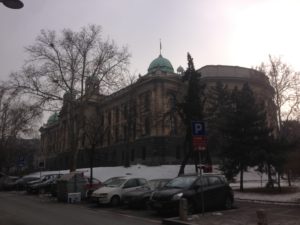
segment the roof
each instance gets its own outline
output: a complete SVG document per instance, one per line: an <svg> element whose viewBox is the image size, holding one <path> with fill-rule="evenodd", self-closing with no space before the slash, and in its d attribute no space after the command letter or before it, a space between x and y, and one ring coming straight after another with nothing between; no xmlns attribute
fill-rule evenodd
<svg viewBox="0 0 300 225"><path fill-rule="evenodd" d="M47 125L49 125L58 121L59 120L58 113L55 112L55 113L50 116L49 117L47 121Z"/></svg>
<svg viewBox="0 0 300 225"><path fill-rule="evenodd" d="M171 63L168 59L164 58L161 54L157 57L159 58L154 59L150 64L148 68L148 71L149 73L154 72L157 70L161 70L161 71L174 73L174 71L173 67Z"/></svg>
<svg viewBox="0 0 300 225"><path fill-rule="evenodd" d="M249 79L252 78L260 78L265 79L265 75L261 72L254 69L246 68L237 66L217 65L207 65L197 70L199 73L200 71L203 78L216 77L224 77L243 78Z"/></svg>

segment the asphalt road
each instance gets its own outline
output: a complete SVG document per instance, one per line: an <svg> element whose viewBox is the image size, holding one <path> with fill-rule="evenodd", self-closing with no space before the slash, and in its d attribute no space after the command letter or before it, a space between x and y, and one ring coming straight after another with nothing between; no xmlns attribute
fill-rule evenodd
<svg viewBox="0 0 300 225"><path fill-rule="evenodd" d="M0 192L0 225L100 225L98 224L107 225L147 225L160 224L161 222L160 218L145 218L137 216L123 214L106 209L90 207L85 204L71 204L59 203L48 198L42 197L25 195L21 193L11 192Z"/></svg>
<svg viewBox="0 0 300 225"><path fill-rule="evenodd" d="M104 206L100 208L94 204L83 203L81 204L73 204L59 203L54 199L47 197L41 197L29 195L19 192L0 192L0 225L97 225L120 225L146 225L161 224L162 218L153 211L139 210L132 210L125 207L113 208ZM199 214L199 221L194 221L195 224L218 225L246 225L257 225L257 220L256 213L257 209L264 209L267 213L269 225L300 225L300 205L277 205L246 202L237 201L235 209L217 212L207 212L203 215Z"/></svg>

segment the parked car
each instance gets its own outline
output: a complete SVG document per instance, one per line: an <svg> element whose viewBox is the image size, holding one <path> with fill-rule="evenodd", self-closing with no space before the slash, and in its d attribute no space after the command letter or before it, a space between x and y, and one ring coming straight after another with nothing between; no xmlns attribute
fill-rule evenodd
<svg viewBox="0 0 300 225"><path fill-rule="evenodd" d="M16 181L16 180L20 178L15 176L11 176L5 175L7 176L2 176L0 180L0 190L9 190L9 186L11 182L12 183Z"/></svg>
<svg viewBox="0 0 300 225"><path fill-rule="evenodd" d="M170 179L155 179L148 181L148 186L143 186L136 190L128 192L123 194L122 199L123 203L128 205L129 207L133 208L146 208L149 202L150 197L153 191L159 190L164 187L164 185L170 181Z"/></svg>
<svg viewBox="0 0 300 225"><path fill-rule="evenodd" d="M90 182L90 178L87 178L88 182L85 186L86 192L86 197L89 198L90 198L93 192L99 188L103 186L103 183L99 180L95 178L92 178L92 185Z"/></svg>
<svg viewBox="0 0 300 225"><path fill-rule="evenodd" d="M182 176L175 178L165 185L163 189L153 192L150 198L150 206L154 209L160 212L165 211L174 210L178 212L179 204L179 200L183 198L187 199L188 209L189 213L193 213L201 210L203 204L205 210L211 208L219 208L221 207L227 209L232 208L234 200L233 192L231 188L226 180L224 176L215 174L205 174L201 176L193 175L186 176Z"/></svg>
<svg viewBox="0 0 300 225"><path fill-rule="evenodd" d="M52 193L53 189L56 189L57 178L58 179L63 175L61 174L53 174L51 177L43 182L39 183L34 185L37 190L38 193L43 194L48 193Z"/></svg>
<svg viewBox="0 0 300 225"><path fill-rule="evenodd" d="M38 177L25 176L25 177L20 178L7 184L6 187L9 190L16 190L18 191L25 190L28 183L28 182L40 180L39 179Z"/></svg>
<svg viewBox="0 0 300 225"><path fill-rule="evenodd" d="M27 193L34 194L40 193L39 192L39 190L42 186L44 184L46 185L58 176L60 175L58 174L48 174L50 175L45 175L40 178L39 180L35 180L27 183L26 189Z"/></svg>
<svg viewBox="0 0 300 225"><path fill-rule="evenodd" d="M136 190L141 187L147 185L147 180L142 178L133 178L124 177L120 177L116 178L112 178L107 181L104 182L104 186L94 191L91 198L99 204L111 204L112 206L116 206L120 204L121 203L123 194L130 191Z"/></svg>

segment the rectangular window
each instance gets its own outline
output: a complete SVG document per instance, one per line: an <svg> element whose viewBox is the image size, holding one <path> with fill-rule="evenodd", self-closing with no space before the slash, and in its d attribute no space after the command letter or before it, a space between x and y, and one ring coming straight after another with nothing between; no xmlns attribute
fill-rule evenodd
<svg viewBox="0 0 300 225"><path fill-rule="evenodd" d="M145 135L150 135L150 120L148 116L146 119L145 117L144 129L145 127Z"/></svg>
<svg viewBox="0 0 300 225"><path fill-rule="evenodd" d="M131 161L134 161L135 159L135 149L131 149Z"/></svg>
<svg viewBox="0 0 300 225"><path fill-rule="evenodd" d="M148 93L145 93L144 98L144 106L145 112L151 111L150 110L150 92L146 92Z"/></svg>
<svg viewBox="0 0 300 225"><path fill-rule="evenodd" d="M119 141L119 127L117 126L115 126L115 138L116 142Z"/></svg>
<svg viewBox="0 0 300 225"><path fill-rule="evenodd" d="M143 147L142 150L142 160L146 160L146 147Z"/></svg>
<svg viewBox="0 0 300 225"><path fill-rule="evenodd" d="M109 111L108 114L108 125L111 125L111 111Z"/></svg>
<svg viewBox="0 0 300 225"><path fill-rule="evenodd" d="M116 108L115 111L115 121L117 125L119 122L119 108Z"/></svg>
<svg viewBox="0 0 300 225"><path fill-rule="evenodd" d="M181 150L180 146L176 146L176 159L180 159L181 155Z"/></svg>

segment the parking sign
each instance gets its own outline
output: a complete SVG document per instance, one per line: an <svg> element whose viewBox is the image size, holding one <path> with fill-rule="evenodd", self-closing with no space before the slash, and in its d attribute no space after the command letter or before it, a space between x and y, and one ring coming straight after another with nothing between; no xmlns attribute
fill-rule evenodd
<svg viewBox="0 0 300 225"><path fill-rule="evenodd" d="M192 135L195 136L201 136L206 134L205 127L205 123L202 121L192 121Z"/></svg>
<svg viewBox="0 0 300 225"><path fill-rule="evenodd" d="M205 151L207 146L207 139L205 127L205 123L202 121L192 121L192 137L193 147L194 151Z"/></svg>

